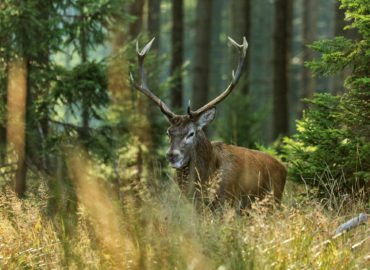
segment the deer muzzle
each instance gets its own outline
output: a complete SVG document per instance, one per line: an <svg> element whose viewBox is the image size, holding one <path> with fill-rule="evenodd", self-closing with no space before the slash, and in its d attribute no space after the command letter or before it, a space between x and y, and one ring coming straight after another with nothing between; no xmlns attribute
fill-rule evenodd
<svg viewBox="0 0 370 270"><path fill-rule="evenodd" d="M166 157L167 161L169 162L171 167L178 169L183 167L185 164L184 155L178 150L171 150L171 149L167 152Z"/></svg>

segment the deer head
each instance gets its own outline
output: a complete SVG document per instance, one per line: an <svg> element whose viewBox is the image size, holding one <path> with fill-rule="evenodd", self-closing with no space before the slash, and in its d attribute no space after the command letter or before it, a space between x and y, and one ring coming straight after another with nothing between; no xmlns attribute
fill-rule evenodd
<svg viewBox="0 0 370 270"><path fill-rule="evenodd" d="M145 57L151 46L154 41L154 38L140 51L138 43L136 44L137 50L139 70L139 84L134 81L132 74L130 76L132 82L136 89L142 92L156 103L169 122L170 126L167 131L170 141L170 146L167 152L166 158L173 168L180 169L188 165L197 147L209 143L208 139L202 129L210 123L215 117L216 110L215 107L229 95L235 87L240 78L248 46L247 40L243 36L243 43L239 44L229 37L229 40L233 46L239 50L240 56L236 72L232 71L232 80L226 89L218 96L196 111L191 110L190 101L187 110L187 114L183 115L178 115L172 112L167 105L150 91L145 80L145 71L143 66Z"/></svg>

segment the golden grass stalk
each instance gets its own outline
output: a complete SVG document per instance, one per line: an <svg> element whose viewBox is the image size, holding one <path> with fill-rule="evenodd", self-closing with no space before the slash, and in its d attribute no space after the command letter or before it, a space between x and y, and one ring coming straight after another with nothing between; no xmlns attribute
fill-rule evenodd
<svg viewBox="0 0 370 270"><path fill-rule="evenodd" d="M111 254L115 266L120 269L129 269L136 268L139 261L139 254L136 246L130 234L123 225L123 216L117 204L111 197L104 186L103 179L99 179L96 175L93 164L86 153L81 148L78 147L68 150L68 166L72 177L76 187L76 191L78 199L82 206L87 212L90 218L96 235L103 248L107 250L107 259Z"/></svg>

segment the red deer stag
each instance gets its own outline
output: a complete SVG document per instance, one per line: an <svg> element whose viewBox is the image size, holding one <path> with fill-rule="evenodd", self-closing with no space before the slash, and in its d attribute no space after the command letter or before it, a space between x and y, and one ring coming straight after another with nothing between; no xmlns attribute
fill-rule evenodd
<svg viewBox="0 0 370 270"><path fill-rule="evenodd" d="M236 72L232 71L232 81L224 92L204 106L194 111L190 107L190 101L186 115L178 115L172 112L166 104L149 90L145 80L144 59L154 40L154 38L140 51L137 43L138 64L139 72L139 84L134 81L132 74L130 76L133 85L157 104L170 123L167 133L170 140L170 146L167 152L166 157L171 166L176 169L178 182L183 191L188 195L194 196L196 202L199 202L199 196L204 194L200 191L216 180L217 184L213 186L215 199L209 201L210 206L227 201L233 205L243 208L250 204L251 198L261 198L272 190L276 202L280 202L285 184L287 172L285 167L273 157L258 151L219 142L210 142L203 130L215 117L215 107L232 92L240 78L248 44L244 37L241 45L229 38L231 44L239 50L240 56Z"/></svg>

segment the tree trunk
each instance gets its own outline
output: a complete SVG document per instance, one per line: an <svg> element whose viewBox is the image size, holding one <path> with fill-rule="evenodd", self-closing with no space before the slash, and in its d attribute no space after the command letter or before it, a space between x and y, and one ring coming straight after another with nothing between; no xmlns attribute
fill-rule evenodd
<svg viewBox="0 0 370 270"><path fill-rule="evenodd" d="M0 124L0 164L4 163L6 160L6 143L7 145L6 138L7 135L6 130L6 124L5 122ZM4 107L6 107L7 100L7 96L6 89L4 89L4 93L1 93L0 95L1 101L0 99L0 104L3 104ZM4 74L8 74L7 63L8 60L5 60L2 64L5 66L1 66L1 70L0 72L4 72Z"/></svg>
<svg viewBox="0 0 370 270"><path fill-rule="evenodd" d="M112 103L111 108L120 113L120 118L124 119L131 109L131 93L127 76L123 76L128 74L128 62L121 52L127 41L127 30L122 27L124 20L121 16L118 16L114 19L118 22L113 25L108 25L107 28L110 32L111 52L109 59L107 70L108 89L112 98ZM118 200L122 199L120 190L122 183L121 174L122 166L120 166L119 155L117 154L115 169L115 178L113 179L114 189L114 195ZM122 140L121 137L127 131L125 126L119 125L114 127L112 135L114 139L112 148L116 149L120 149ZM122 5L120 12L121 14L125 14L126 5Z"/></svg>
<svg viewBox="0 0 370 270"><path fill-rule="evenodd" d="M226 40L220 36L220 32L229 32L225 21L227 21L228 9L227 11L228 4L223 0L214 0L212 6L212 16L211 47L211 55L212 63L210 67L210 78L209 76L210 84L210 95L216 95L220 93L221 89L221 85L224 85L223 75L230 74L230 66L225 64L225 59L229 60L230 53L227 50ZM211 91L214 90L214 92Z"/></svg>
<svg viewBox="0 0 370 270"><path fill-rule="evenodd" d="M7 90L8 94L7 99L7 142L9 150L17 155L15 161L17 165L13 186L16 193L19 197L23 196L26 189L26 147L26 113L27 103L28 81L28 65L26 59L19 59L9 63L8 74L8 81Z"/></svg>
<svg viewBox="0 0 370 270"><path fill-rule="evenodd" d="M240 43L245 36L249 42L250 36L250 23L251 19L250 14L250 0L242 0L244 1L236 0L231 0L230 5L231 3L231 37L236 41ZM249 91L249 87L248 83L245 78L248 76L243 76L241 81L239 85L243 94L247 95ZM231 48L233 57L231 64L233 68L240 54L234 49L236 48ZM245 61L245 69L244 73L248 74L249 66L249 58L247 53Z"/></svg>
<svg viewBox="0 0 370 270"><path fill-rule="evenodd" d="M318 4L318 0L311 0L309 1L303 1L303 44L302 52L303 50L303 55L302 59L304 63L313 59L314 57L314 51L307 46L313 43L316 38L317 8ZM309 68L303 66L302 74L301 99L312 98L315 90L315 79L312 73ZM301 101L299 113L301 114L303 110L307 109L307 103Z"/></svg>
<svg viewBox="0 0 370 270"><path fill-rule="evenodd" d="M345 19L345 11L344 9L340 9L341 2L339 1L335 1L335 21L334 32L334 36L344 36L344 27L346 26Z"/></svg>
<svg viewBox="0 0 370 270"><path fill-rule="evenodd" d="M87 18L86 17L84 13L84 7L82 3L80 7L80 12L82 20L82 24L80 36L80 51L81 63L83 64L88 62L88 43L87 30L84 25ZM84 102L82 100L81 107L81 116L82 124L83 130L82 128L81 136L82 140L86 140L88 138L89 124L89 120L90 116L89 109L88 105Z"/></svg>
<svg viewBox="0 0 370 270"><path fill-rule="evenodd" d="M161 5L161 0L149 0L148 3L148 30L150 38L155 37L156 39L151 48L151 54L155 56L153 60L155 68L160 64L159 50L161 41L160 37L161 27L160 21ZM149 101L148 106L148 114L149 122L151 126L153 145L153 151L156 151L158 146L161 144L162 136L157 133L156 130L160 129L162 125L158 120L158 107ZM160 84L160 76L153 76L150 78L148 78L148 84L154 89L158 89ZM162 73L157 71L157 75L158 74Z"/></svg>
<svg viewBox="0 0 370 270"><path fill-rule="evenodd" d="M35 123L35 126L31 127L32 129L37 130L37 136L38 138L36 143L31 141L27 140L28 145L35 144L36 150L41 152L39 158L41 162L42 168L46 170L50 170L50 164L49 155L47 149L45 148L46 144L46 140L49 132L48 111L44 111L43 116L38 123ZM49 45L48 47L44 41L44 45L39 47L36 58L38 65L42 69L47 70L49 66L50 62L49 56L50 58ZM50 22L50 11L52 8L52 4L48 1L39 1L37 4L37 8L39 11L39 16L38 20L46 24ZM35 93L36 98L38 99L43 96L46 95L50 88L50 81L46 79L40 90ZM47 40L47 34L45 33L47 29L43 28L37 30L37 35L42 41ZM31 90L33 87L33 83L31 80L29 83ZM32 66L30 66L29 74L32 74ZM29 91L29 97L33 94ZM26 121L29 123L31 121Z"/></svg>
<svg viewBox="0 0 370 270"><path fill-rule="evenodd" d="M173 87L171 90L171 104L173 108L181 108L183 101L183 94L182 96L183 86L181 70L183 59L183 12L183 0L173 0L172 3L172 20L173 24L172 31L172 55L170 71L174 76Z"/></svg>
<svg viewBox="0 0 370 270"><path fill-rule="evenodd" d="M129 27L129 36L132 38L136 38L140 33L142 29L143 15L144 0L136 0L132 2L129 7L129 14L134 16L136 17L135 21L130 24Z"/></svg>
<svg viewBox="0 0 370 270"><path fill-rule="evenodd" d="M335 16L334 36L345 36L345 33L344 28L346 25L344 18L345 20L345 11L342 9L340 9L341 2L337 1L336 0L335 7L336 12ZM331 78L331 86L330 84L331 92L332 94L337 95L344 92L344 88L345 72L343 69L342 71L340 71Z"/></svg>
<svg viewBox="0 0 370 270"><path fill-rule="evenodd" d="M340 5L341 5L340 1L336 1L335 6L335 8L336 12L335 17L334 36L343 36L350 39L355 39L358 37L358 33L356 29L352 29L344 30L344 27L349 24L345 21L345 13L344 9L340 9ZM340 94L344 92L344 81L347 76L351 73L351 69L350 67L346 67L345 69L340 71L332 77L330 81L330 85L331 93L335 95L336 95Z"/></svg>
<svg viewBox="0 0 370 270"><path fill-rule="evenodd" d="M152 141L152 133L150 123L148 120L150 117L147 112L148 104L149 101L146 96L139 94L133 104L134 115L137 115L136 121L132 123L129 129L132 130L132 138L137 138L139 142L135 146L137 153L135 163L137 171L137 178L133 177L131 180L134 186L139 186L141 180L145 178L145 173L147 173L148 157L151 152L153 148ZM143 16L144 0L137 0L130 4L130 14L136 17L135 21L129 25L129 38L136 38L141 33L143 25ZM142 145L145 145L148 150L146 151L142 151Z"/></svg>
<svg viewBox="0 0 370 270"><path fill-rule="evenodd" d="M192 109L197 109L204 105L207 102L209 89L210 52L211 44L211 20L212 0L198 0L197 7L197 18L196 31L195 44L194 63L193 78L192 101Z"/></svg>
<svg viewBox="0 0 370 270"><path fill-rule="evenodd" d="M153 43L152 48L153 50L157 50L159 49L160 41L160 10L161 0L149 0L148 3L148 11L149 9L148 16L148 31L151 36L150 38L152 37L156 37L156 41Z"/></svg>
<svg viewBox="0 0 370 270"><path fill-rule="evenodd" d="M291 44L292 0L275 0L274 49L274 57L273 62L274 66L273 81L273 134L275 139L282 135L287 135L289 128L288 99L289 79L289 69Z"/></svg>

